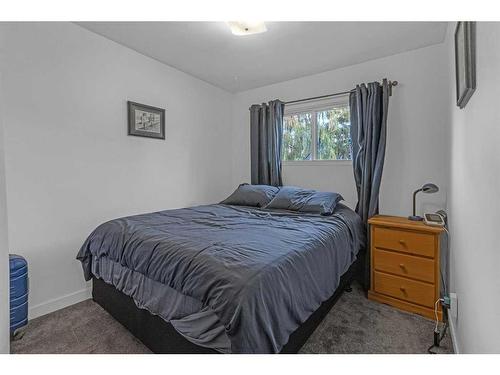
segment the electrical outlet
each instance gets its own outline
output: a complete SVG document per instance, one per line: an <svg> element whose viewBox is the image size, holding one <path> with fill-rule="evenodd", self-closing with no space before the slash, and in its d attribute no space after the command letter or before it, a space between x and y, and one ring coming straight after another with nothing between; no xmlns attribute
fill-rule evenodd
<svg viewBox="0 0 500 375"><path fill-rule="evenodd" d="M457 294L455 293L450 293L450 297L449 295L450 301L450 314L453 319L456 320L458 316L458 303Z"/></svg>

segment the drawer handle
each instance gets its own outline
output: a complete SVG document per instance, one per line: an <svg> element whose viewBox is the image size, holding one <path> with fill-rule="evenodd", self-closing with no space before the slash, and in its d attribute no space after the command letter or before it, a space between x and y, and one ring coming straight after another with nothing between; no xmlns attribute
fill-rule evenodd
<svg viewBox="0 0 500 375"><path fill-rule="evenodd" d="M406 244L404 240L400 239L402 240L399 240L399 242L401 245L405 245Z"/></svg>
<svg viewBox="0 0 500 375"><path fill-rule="evenodd" d="M406 267L405 266L402 262L400 265L399 263L399 267L403 270L405 270Z"/></svg>
<svg viewBox="0 0 500 375"><path fill-rule="evenodd" d="M400 291L406 294L406 290L405 287L401 286L400 289Z"/></svg>

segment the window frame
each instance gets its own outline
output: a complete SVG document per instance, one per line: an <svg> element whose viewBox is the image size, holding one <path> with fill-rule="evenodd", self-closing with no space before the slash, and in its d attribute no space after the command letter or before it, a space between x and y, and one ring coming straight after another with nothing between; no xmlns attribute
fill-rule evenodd
<svg viewBox="0 0 500 375"><path fill-rule="evenodd" d="M317 113L332 108L349 106L349 94L344 94L333 97L327 98L312 101L295 103L285 106L283 117L309 112L312 112L312 124L311 135L312 139L311 148L311 160L283 160L282 164L291 166L322 165L352 165L352 159L348 160L336 159L317 159L317 135L318 137Z"/></svg>

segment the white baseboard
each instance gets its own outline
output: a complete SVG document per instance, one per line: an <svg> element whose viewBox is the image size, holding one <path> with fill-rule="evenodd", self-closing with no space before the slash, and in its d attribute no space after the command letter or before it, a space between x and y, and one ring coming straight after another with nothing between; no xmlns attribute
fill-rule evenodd
<svg viewBox="0 0 500 375"><path fill-rule="evenodd" d="M28 313L29 319L33 319L77 303L85 300L91 298L91 288L86 288L79 291L68 294L64 296L52 299L34 306L30 307Z"/></svg>
<svg viewBox="0 0 500 375"><path fill-rule="evenodd" d="M455 324L455 321L450 315L448 320L449 324L449 329L452 342L455 355L456 354L460 354L460 346L458 340Z"/></svg>

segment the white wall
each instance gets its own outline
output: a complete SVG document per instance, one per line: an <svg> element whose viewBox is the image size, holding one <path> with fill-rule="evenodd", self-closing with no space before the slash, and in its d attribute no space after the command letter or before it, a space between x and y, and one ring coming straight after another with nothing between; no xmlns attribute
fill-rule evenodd
<svg viewBox="0 0 500 375"><path fill-rule="evenodd" d="M458 318L454 323L460 352L469 353L477 353L500 352L500 279L499 275L500 253L498 238L498 225L500 217L500 202L498 197L500 190L500 109L498 102L500 95L500 23L482 23L477 23L477 46L476 50L477 78L477 89L464 109L460 110L455 103L454 58L454 43L453 36L455 24L449 27L446 43L448 51L448 63L450 67L448 106L451 110L451 146L450 191L449 204L451 239L451 290L457 292L458 302Z"/></svg>
<svg viewBox="0 0 500 375"><path fill-rule="evenodd" d="M1 90L0 93L0 354L9 352L9 327L10 323L9 306L9 290L8 241L7 218L6 188L5 179L4 152L4 143L2 113ZM2 57L2 38L0 35L0 60ZM0 89L2 86L2 75L0 70Z"/></svg>
<svg viewBox="0 0 500 375"><path fill-rule="evenodd" d="M249 180L250 161L249 156L249 108L251 104L264 102L278 98L285 101L344 91L354 87L356 83L366 82L388 78L399 82L389 103L388 139L381 191L380 211L385 214L408 215L411 211L411 193L424 183L430 181L439 185L441 192L437 194L419 196L421 209L428 211L445 207L446 203L448 159L448 128L449 116L445 109L448 103L448 83L446 50L443 44L432 46L340 69L247 91L236 95L233 112L233 185ZM314 166L284 166L284 183L326 190L340 191L351 208L356 204L356 195L351 164L342 162L337 165L325 164Z"/></svg>
<svg viewBox="0 0 500 375"><path fill-rule="evenodd" d="M9 213L9 236L11 251L25 256L28 260L31 283L30 312L33 317L88 297L88 285L84 283L80 264L74 258L87 235L103 221L122 216L221 200L232 191L231 179L230 144L226 139L231 124L226 112L232 97L226 92L70 23L25 23L2 25L6 38L4 60L1 64L5 134L5 151ZM166 108L166 141L127 136L126 100Z"/></svg>

